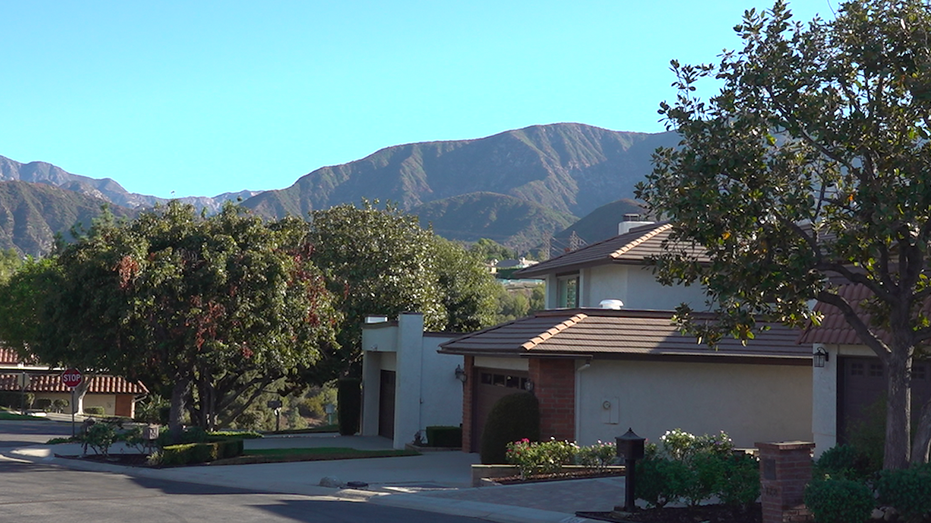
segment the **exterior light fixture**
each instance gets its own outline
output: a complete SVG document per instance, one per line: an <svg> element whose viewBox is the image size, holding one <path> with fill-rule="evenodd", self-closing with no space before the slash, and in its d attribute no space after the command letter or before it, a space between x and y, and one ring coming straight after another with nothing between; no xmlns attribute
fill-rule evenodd
<svg viewBox="0 0 931 523"><path fill-rule="evenodd" d="M454 372L455 374L455 378L461 382L466 384L468 377L465 371L461 366L462 365L457 365L457 366Z"/></svg>
<svg viewBox="0 0 931 523"><path fill-rule="evenodd" d="M625 505L622 507L615 507L615 510L622 510L625 512L634 512L636 509L634 492L635 492L636 479L635 475L636 461L644 458L645 452L645 439L634 433L631 428L623 435L616 438L616 452L618 457L624 456L626 468L625 493Z"/></svg>
<svg viewBox="0 0 931 523"><path fill-rule="evenodd" d="M819 368L825 367L825 362L829 361L829 354L825 351L823 347L818 347L818 348L813 355L813 366Z"/></svg>

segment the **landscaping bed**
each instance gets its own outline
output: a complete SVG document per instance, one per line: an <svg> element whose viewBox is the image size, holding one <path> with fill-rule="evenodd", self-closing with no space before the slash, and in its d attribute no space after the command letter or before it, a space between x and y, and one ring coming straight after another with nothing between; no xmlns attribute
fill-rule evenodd
<svg viewBox="0 0 931 523"><path fill-rule="evenodd" d="M686 507L643 509L632 513L614 512L577 512L576 516L603 521L630 523L762 523L762 513L760 503L753 504L745 511L722 505L702 505L695 507Z"/></svg>

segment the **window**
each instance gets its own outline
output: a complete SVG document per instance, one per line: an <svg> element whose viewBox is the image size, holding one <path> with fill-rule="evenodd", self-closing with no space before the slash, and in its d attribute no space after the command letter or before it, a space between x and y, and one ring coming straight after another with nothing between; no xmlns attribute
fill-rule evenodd
<svg viewBox="0 0 931 523"><path fill-rule="evenodd" d="M869 377L883 377L883 368L881 364L871 363L869 366Z"/></svg>
<svg viewBox="0 0 931 523"><path fill-rule="evenodd" d="M864 376L864 367L863 363L851 363L850 368L850 376Z"/></svg>
<svg viewBox="0 0 931 523"><path fill-rule="evenodd" d="M912 379L917 380L925 380L927 375L926 372L926 367L923 365L914 365L912 369Z"/></svg>
<svg viewBox="0 0 931 523"><path fill-rule="evenodd" d="M579 280L579 276L577 275L562 276L558 277L557 284L558 295L556 308L575 308L579 306L579 298L578 294Z"/></svg>

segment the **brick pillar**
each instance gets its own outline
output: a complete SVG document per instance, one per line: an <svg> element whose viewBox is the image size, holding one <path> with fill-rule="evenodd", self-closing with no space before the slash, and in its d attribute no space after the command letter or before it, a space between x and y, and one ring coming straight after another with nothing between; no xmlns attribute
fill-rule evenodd
<svg viewBox="0 0 931 523"><path fill-rule="evenodd" d="M815 444L810 442L777 442L773 443L755 443L760 452L762 519L763 523L806 523L812 521L812 517L803 503L804 488L812 479L812 454Z"/></svg>
<svg viewBox="0 0 931 523"><path fill-rule="evenodd" d="M473 417L472 412L473 394L476 385L475 383L476 377L474 371L474 356L464 356L464 369L467 380L464 385L463 391L462 418L462 451L467 453L472 452L472 431Z"/></svg>
<svg viewBox="0 0 931 523"><path fill-rule="evenodd" d="M575 429L575 364L573 359L558 359L530 358L529 363L529 376L533 383L533 392L539 400L541 415L541 439L545 440L552 437L558 440L575 441Z"/></svg>

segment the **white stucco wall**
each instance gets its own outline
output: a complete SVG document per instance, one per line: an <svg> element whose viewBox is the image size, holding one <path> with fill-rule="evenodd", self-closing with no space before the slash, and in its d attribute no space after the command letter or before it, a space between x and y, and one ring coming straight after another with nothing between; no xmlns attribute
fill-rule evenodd
<svg viewBox="0 0 931 523"><path fill-rule="evenodd" d="M876 354L866 346L815 344L812 348L812 354L820 347L829 355L823 368L812 367L813 395L812 422L813 440L816 445L814 452L817 458L823 451L833 447L837 444L837 424L838 378L839 372L838 361L840 356L855 356L872 357Z"/></svg>
<svg viewBox="0 0 931 523"><path fill-rule="evenodd" d="M599 440L610 441L630 429L654 442L669 429L678 428L697 434L711 434L723 430L730 435L738 446L750 447L758 441L812 440L812 390L811 367L797 366L637 361L595 361L586 369L577 371L576 420L578 443L585 445Z"/></svg>
<svg viewBox="0 0 931 523"><path fill-rule="evenodd" d="M381 369L396 371L394 435L393 448L401 449L413 440L415 433L433 425L459 426L461 422L463 384L455 378L455 368L464 364L463 357L437 353L439 345L455 336L423 333L423 316L418 313L404 313L399 316L397 323L365 326L363 330L363 400L362 435L377 435Z"/></svg>
<svg viewBox="0 0 931 523"><path fill-rule="evenodd" d="M696 310L704 310L706 298L701 286L664 286L657 282L651 270L643 266L611 264L583 269L579 271L579 302L581 307L599 307L600 301L608 299L619 299L624 302L624 307L629 309L672 310L683 302L691 304ZM556 308L557 299L557 279L553 276L546 278L546 308Z"/></svg>

